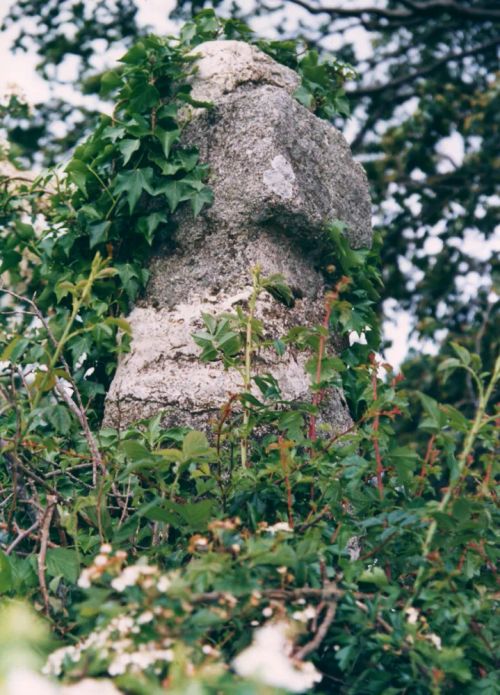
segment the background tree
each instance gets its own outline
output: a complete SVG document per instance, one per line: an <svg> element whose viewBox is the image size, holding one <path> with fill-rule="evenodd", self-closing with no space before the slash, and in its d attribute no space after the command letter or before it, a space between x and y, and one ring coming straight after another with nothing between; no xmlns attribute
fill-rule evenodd
<svg viewBox="0 0 500 695"><path fill-rule="evenodd" d="M499 43L500 2L479 0L369 0L365 3L288 0L283 3L256 2L248 4L179 0L172 16L185 18L209 5L262 28L282 39L299 36L321 50L333 49L337 56L353 64L361 78L347 89L354 117L348 126L355 155L365 164L372 184L376 227L383 237L382 263L385 282L385 308L410 311L416 336L429 341L446 353L453 338L480 354L488 368L497 348L493 328L499 317L492 290L498 268L492 242L498 210L498 157L499 97L497 64ZM40 73L57 86L60 65L70 56L78 59L77 90L84 94L100 94L103 99L113 77L103 71L102 57L108 49L127 46L148 29L138 24L138 3L134 0L84 2L25 0L13 3L4 25L15 23L19 31L12 49L38 51ZM96 111L55 98L37 106L31 120L7 119L15 154L31 158L42 149L46 163L59 159L95 123ZM410 382L436 395L437 390L459 406L473 406L473 394L465 382L447 390L435 380L435 359L414 354L405 371ZM65 136L58 139L53 133L53 124L62 120L67 124ZM346 120L337 117L337 125L345 130Z"/></svg>

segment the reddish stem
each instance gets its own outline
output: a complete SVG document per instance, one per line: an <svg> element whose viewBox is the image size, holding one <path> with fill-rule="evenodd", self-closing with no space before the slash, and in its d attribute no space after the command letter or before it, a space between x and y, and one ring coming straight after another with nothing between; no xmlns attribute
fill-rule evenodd
<svg viewBox="0 0 500 695"><path fill-rule="evenodd" d="M288 460L287 449L289 448L289 444L285 441L282 436L279 436L278 441L280 456L280 461L283 472L287 494L287 503L288 521L290 528L294 528L292 493L289 476L288 467Z"/></svg>

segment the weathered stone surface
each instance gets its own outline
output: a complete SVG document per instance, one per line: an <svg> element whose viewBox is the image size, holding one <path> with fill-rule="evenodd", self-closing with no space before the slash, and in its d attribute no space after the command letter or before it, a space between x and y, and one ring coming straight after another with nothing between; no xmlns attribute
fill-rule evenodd
<svg viewBox="0 0 500 695"><path fill-rule="evenodd" d="M224 95L234 92L243 85L268 84L285 90L291 94L299 86L300 80L296 72L277 63L264 53L253 46L241 41L228 40L226 41L208 41L196 47L192 53L198 57L196 64L197 71L192 81L192 89L191 96L198 101L207 101L218 103Z"/></svg>
<svg viewBox="0 0 500 695"><path fill-rule="evenodd" d="M370 203L366 178L361 166L353 161L345 140L335 128L312 115L290 95L297 86L296 76L253 48L234 41L202 44L201 69L193 82L195 98L213 100L214 109L195 112L184 132L184 142L199 147L201 159L210 165L209 184L214 192L214 204L194 221L188 210L179 212L175 243L160 250L150 263L151 277L146 294L129 315L133 333L132 351L122 359L107 398L106 423L120 427L164 409L164 424L186 424L206 428L209 420L241 385L239 375L233 370L226 373L220 363L200 363L192 334L202 328L202 312L216 315L246 306L251 290L251 268L259 264L263 275L282 274L295 294L295 305L289 308L266 295L257 304L257 316L263 319L268 338L278 338L293 326L320 324L324 311L324 279L316 267L325 223L336 218L346 222L351 245L359 247L371 244ZM290 351L281 359L267 349L255 357L255 372L270 372L278 379L285 398L300 401L310 400L309 380L303 369L308 356ZM341 394L332 390L322 402L323 420L339 431L351 421Z"/></svg>

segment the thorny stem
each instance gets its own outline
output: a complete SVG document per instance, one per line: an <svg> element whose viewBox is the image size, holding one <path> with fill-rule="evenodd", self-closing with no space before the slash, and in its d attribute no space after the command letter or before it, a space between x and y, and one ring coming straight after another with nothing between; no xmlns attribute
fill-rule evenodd
<svg viewBox="0 0 500 695"><path fill-rule="evenodd" d="M255 266L252 270L252 292L249 300L246 324L245 353L245 359L243 373L243 388L245 392L249 392L251 385L251 374L253 347L253 322L255 313L256 303L261 290L260 279L260 266ZM245 406L243 412L243 421L242 426L243 432L240 445L241 449L241 461L243 467L249 467L248 456L248 432L247 432L250 416L249 408Z"/></svg>
<svg viewBox="0 0 500 695"><path fill-rule="evenodd" d="M328 331L333 304L333 301L338 297L338 293L328 292L325 298L325 313L322 326L324 330L320 335L318 349L318 358L315 377L315 385L319 388L321 381L321 371L328 335ZM309 420L309 439L315 442L317 437L316 428L316 415L312 413ZM322 391L319 390L313 395L312 402L313 406L318 406L321 402L323 395Z"/></svg>
<svg viewBox="0 0 500 695"><path fill-rule="evenodd" d="M288 450L293 444L293 443L285 441L281 435L278 440L280 459L280 463L283 471L287 495L287 505L288 521L290 528L294 529L294 526L292 496L292 491L290 481L288 464L289 460L288 455Z"/></svg>
<svg viewBox="0 0 500 695"><path fill-rule="evenodd" d="M463 448L457 459L457 479L460 479L466 467L476 439L482 427L486 410L493 391L500 378L500 355L496 360L492 376L486 390L481 389L479 403L473 423L468 433L464 442ZM433 520L428 529L422 548L422 557L425 562L428 557L437 528L437 521ZM422 585L426 568L423 563L419 568L416 578L413 593L407 601L406 607L410 607L417 596ZM444 513L453 495L453 485L450 483L437 508L437 512Z"/></svg>

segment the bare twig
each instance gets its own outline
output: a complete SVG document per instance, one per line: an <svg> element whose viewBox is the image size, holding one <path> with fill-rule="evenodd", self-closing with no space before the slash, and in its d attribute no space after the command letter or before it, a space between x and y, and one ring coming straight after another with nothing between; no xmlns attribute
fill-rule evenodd
<svg viewBox="0 0 500 695"><path fill-rule="evenodd" d="M40 550L38 556L38 578L44 604L45 613L48 615L50 610L49 596L47 588L45 576L46 566L46 556L49 538L50 527L57 500L54 496L48 496L46 509L41 521L41 535Z"/></svg>
<svg viewBox="0 0 500 695"><path fill-rule="evenodd" d="M302 660L309 654L315 651L319 647L326 636L329 628L335 617L337 605L335 602L331 602L328 606L323 621L319 626L314 637L294 654L297 659Z"/></svg>
<svg viewBox="0 0 500 695"><path fill-rule="evenodd" d="M348 95L356 97L373 95L382 92L396 89L405 84L412 82L418 78L427 76L442 66L453 61L459 61L463 59L486 51L496 46L500 45L500 39L498 37L490 41L461 52L453 52L447 54L430 65L426 65L419 69L397 78L389 82L363 87L359 87L353 90L348 91Z"/></svg>
<svg viewBox="0 0 500 695"><path fill-rule="evenodd" d="M27 529L23 531L20 531L18 535L14 541L6 548L5 553L7 555L11 554L14 549L40 525L40 519L38 519Z"/></svg>
<svg viewBox="0 0 500 695"><path fill-rule="evenodd" d="M339 18L370 17L374 19L384 19L390 22L399 22L421 16L435 17L443 14L464 19L480 21L490 21L495 22L500 21L500 10L490 9L487 5L479 6L467 6L452 0L434 0L434 2L412 2L408 0L399 0L408 9L391 9L372 6L358 7L324 7L321 3L314 5L304 0L289 0L294 4L303 8L312 14L328 14L332 19Z"/></svg>

